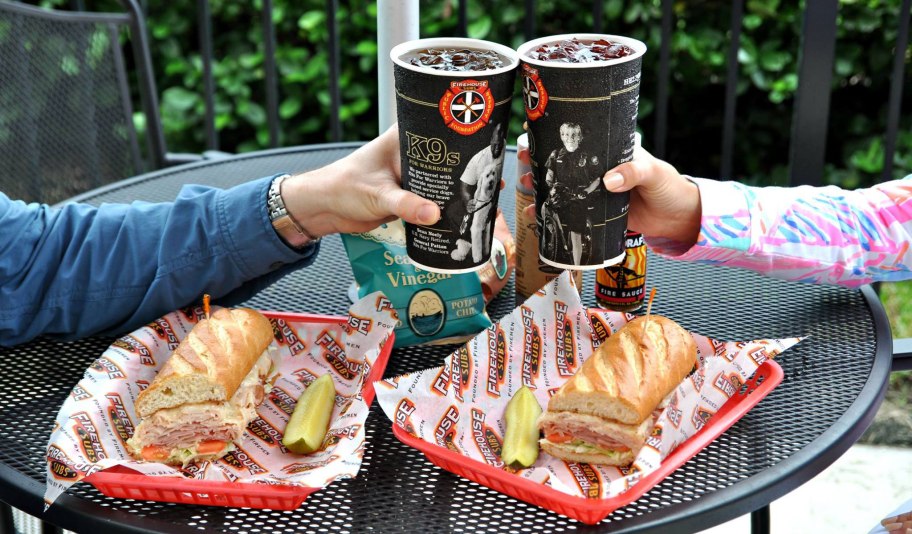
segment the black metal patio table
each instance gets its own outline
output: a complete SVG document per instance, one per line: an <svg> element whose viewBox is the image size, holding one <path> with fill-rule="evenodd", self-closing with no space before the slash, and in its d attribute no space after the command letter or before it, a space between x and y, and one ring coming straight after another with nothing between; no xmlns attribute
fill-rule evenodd
<svg viewBox="0 0 912 534"><path fill-rule="evenodd" d="M871 287L854 290L786 282L737 269L698 265L664 259L649 253L647 285L659 289L654 310L678 321L688 330L725 340L808 335L807 339L778 358L786 378L772 393L722 436L638 500L614 512L597 526L589 526L485 488L438 468L393 436L390 423L375 401L367 421L368 446L358 478L334 483L309 497L297 511L280 511L197 506L108 498L86 483L77 484L45 513L43 501L46 445L58 408L88 367L114 339L92 338L66 343L42 339L0 353L0 499L48 522L78 532L183 532L398 531L421 532L460 531L508 532L555 531L667 532L700 530L760 509L815 476L842 455L868 426L883 397L890 369L892 343L886 315ZM264 151L161 170L95 190L74 199L88 203L173 200L183 184L194 183L228 187L243 181L283 171L296 172L317 168L349 154L357 144L334 144ZM264 309L331 314L345 313L349 304L347 290L353 279L340 237L326 237L316 263L290 274L249 301L248 305ZM452 346L396 348L384 375L390 377L440 364ZM509 151L504 171L507 182L500 204L512 226L515 150ZM495 321L514 307L513 281L487 308ZM594 306L592 273L584 275L583 301ZM764 526L762 513L754 525Z"/></svg>

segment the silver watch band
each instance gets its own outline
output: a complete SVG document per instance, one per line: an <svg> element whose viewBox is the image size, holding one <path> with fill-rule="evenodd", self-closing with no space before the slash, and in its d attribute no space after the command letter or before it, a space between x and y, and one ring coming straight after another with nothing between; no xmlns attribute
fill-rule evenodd
<svg viewBox="0 0 912 534"><path fill-rule="evenodd" d="M282 183L291 176L286 174L274 178L270 185L267 196L267 207L269 218L273 227L279 236L286 244L295 249L300 249L319 240L310 235L287 211L282 195Z"/></svg>

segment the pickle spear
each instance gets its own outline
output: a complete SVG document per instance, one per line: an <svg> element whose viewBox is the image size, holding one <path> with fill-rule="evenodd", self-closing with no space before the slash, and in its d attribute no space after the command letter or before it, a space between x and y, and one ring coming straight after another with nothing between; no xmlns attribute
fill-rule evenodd
<svg viewBox="0 0 912 534"><path fill-rule="evenodd" d="M313 453L321 448L327 432L335 400L336 393L332 377L328 374L324 374L310 384L299 398L292 415L285 429L282 444L292 452L303 454Z"/></svg>
<svg viewBox="0 0 912 534"><path fill-rule="evenodd" d="M532 391L524 385L514 395L508 403L504 415L506 427L502 452L502 459L507 466L514 468L526 468L534 464L539 454L539 431L537 422L542 410Z"/></svg>

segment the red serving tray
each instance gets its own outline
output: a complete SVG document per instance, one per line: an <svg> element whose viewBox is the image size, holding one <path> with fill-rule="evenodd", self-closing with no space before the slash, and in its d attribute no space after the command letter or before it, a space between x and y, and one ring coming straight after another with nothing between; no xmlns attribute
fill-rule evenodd
<svg viewBox="0 0 912 534"><path fill-rule="evenodd" d="M589 499L573 496L455 452L413 436L394 423L393 430L396 437L406 444L423 452L431 462L448 471L505 494L591 525L599 522L615 510L634 501L699 452L742 417L782 381L784 374L780 366L774 360L767 360L746 383L746 388L729 399L699 432L677 447L661 464L657 470L644 477L627 491L612 498L600 499Z"/></svg>
<svg viewBox="0 0 912 534"><path fill-rule="evenodd" d="M105 495L118 498L169 502L185 504L289 510L297 509L309 495L321 489L294 485L274 485L220 481L198 480L165 476L148 476L123 466L116 466L94 473L84 479ZM362 396L368 407L375 397L374 382L381 380L393 347L395 334L391 332L378 357L363 385ZM265 316L289 321L315 323L344 323L348 317L283 312L261 311Z"/></svg>

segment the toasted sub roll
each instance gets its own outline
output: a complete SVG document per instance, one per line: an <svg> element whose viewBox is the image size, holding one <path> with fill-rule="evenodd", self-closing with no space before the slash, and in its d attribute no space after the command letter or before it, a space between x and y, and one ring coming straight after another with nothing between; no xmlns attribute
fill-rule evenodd
<svg viewBox="0 0 912 534"><path fill-rule="evenodd" d="M274 338L271 324L268 319L254 310L243 308L221 308L196 325L169 358L149 387L137 397L136 409L139 416L145 418L159 410L192 403L211 402L225 402L232 397L257 360Z"/></svg>
<svg viewBox="0 0 912 534"><path fill-rule="evenodd" d="M130 454L137 459L180 465L220 458L232 450L248 425L256 416L256 408L264 398L267 386L264 382L273 363L273 333L270 321L256 311L248 309L219 309L197 324L172 354L150 386L137 397L136 407L141 419L127 445Z"/></svg>
<svg viewBox="0 0 912 534"><path fill-rule="evenodd" d="M652 426L654 413L660 404L691 371L696 361L696 345L691 335L674 321L659 315L635 318L607 339L566 383L551 397L546 411L538 421L545 436L541 443L543 449L553 455L566 460L615 465L628 465L642 446Z"/></svg>

